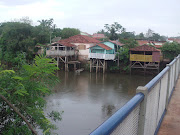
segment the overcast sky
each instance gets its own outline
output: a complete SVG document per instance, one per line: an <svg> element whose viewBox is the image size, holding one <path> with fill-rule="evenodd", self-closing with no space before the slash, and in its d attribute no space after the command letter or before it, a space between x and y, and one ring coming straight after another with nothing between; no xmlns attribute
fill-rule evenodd
<svg viewBox="0 0 180 135"><path fill-rule="evenodd" d="M99 30L104 28L104 24L112 24L113 22L117 22L127 29L127 31L135 31L137 34L141 32L146 32L149 28L162 35L169 36L180 36L180 0L0 0L0 22L9 21L15 19L19 19L23 17L28 17L33 20L33 25L38 25L37 20L53 18L56 25L60 28L66 27L70 27L79 28L81 31L90 33L91 34L96 32Z"/></svg>

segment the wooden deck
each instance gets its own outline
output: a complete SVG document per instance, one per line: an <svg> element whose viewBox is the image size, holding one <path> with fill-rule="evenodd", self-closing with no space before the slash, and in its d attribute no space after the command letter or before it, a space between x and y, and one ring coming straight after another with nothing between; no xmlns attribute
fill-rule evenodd
<svg viewBox="0 0 180 135"><path fill-rule="evenodd" d="M179 78L176 85L175 89L172 95L172 97L168 106L168 109L162 123L158 133L158 135L180 135L180 78Z"/></svg>

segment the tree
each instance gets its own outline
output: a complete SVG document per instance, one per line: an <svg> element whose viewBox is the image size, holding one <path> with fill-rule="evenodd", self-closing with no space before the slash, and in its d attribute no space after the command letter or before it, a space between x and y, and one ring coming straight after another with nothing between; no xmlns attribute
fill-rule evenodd
<svg viewBox="0 0 180 135"><path fill-rule="evenodd" d="M179 53L180 55L180 44L176 42L168 43L167 41L162 47L161 49L163 53L164 57L165 58L169 58L167 59L173 60L175 56L176 57Z"/></svg>
<svg viewBox="0 0 180 135"><path fill-rule="evenodd" d="M138 35L136 35L136 39L146 39L143 33L142 32Z"/></svg>
<svg viewBox="0 0 180 135"><path fill-rule="evenodd" d="M33 28L30 24L17 22L5 22L0 25L0 49L0 60L6 61L7 62L16 64L17 63L15 60L15 59L18 55L19 54L23 52L25 53L27 59L32 59L33 55L33 49L35 45L34 39L32 35Z"/></svg>
<svg viewBox="0 0 180 135"><path fill-rule="evenodd" d="M63 28L61 32L61 35L62 39L65 39L70 37L76 35L80 34L80 30L75 28Z"/></svg>
<svg viewBox="0 0 180 135"><path fill-rule="evenodd" d="M123 47L128 49L133 48L137 46L138 46L138 44L136 40L134 39L128 38L130 39L120 39L120 42L124 44L124 46Z"/></svg>
<svg viewBox="0 0 180 135"><path fill-rule="evenodd" d="M125 32L125 28L122 27L119 23L115 22L113 23L115 24L108 25L110 24L105 24L105 26L104 26L107 31L107 35L105 36L109 37L110 40L117 40L118 39L118 35L123 32Z"/></svg>
<svg viewBox="0 0 180 135"><path fill-rule="evenodd" d="M119 38L125 39L132 38L134 39L135 37L135 32L122 32L119 36Z"/></svg>
<svg viewBox="0 0 180 135"><path fill-rule="evenodd" d="M52 35L52 34L54 31L56 27L56 25L52 23L55 21L51 18L48 20L43 20L45 19L39 20L38 21L40 24L34 28L36 28L36 30L34 32L36 36L37 43L41 43L42 44L47 43L51 43Z"/></svg>
<svg viewBox="0 0 180 135"><path fill-rule="evenodd" d="M50 59L43 56L36 56L32 65L27 64L23 64L20 70L15 71L13 70L6 70L0 69L0 117L1 115L0 124L1 122L0 130L0 134L4 135L9 134L9 135L14 134L24 134L28 135L32 134L28 127L24 121L26 119L31 125L34 129L38 128L42 129L44 134L50 134L51 130L56 128L49 120L45 115L43 111L46 103L44 99L44 96L51 94L51 89L58 80L54 74L57 68L55 63L57 62L53 59ZM54 111L47 116L54 120L61 120L61 116L59 112L54 112ZM12 110L13 106L18 109L16 111ZM21 119L19 113L26 118ZM7 105L7 101L9 102ZM17 111L19 112L17 115Z"/></svg>
<svg viewBox="0 0 180 135"><path fill-rule="evenodd" d="M145 33L146 38L149 38L153 36L154 31L150 29L149 28L146 34Z"/></svg>

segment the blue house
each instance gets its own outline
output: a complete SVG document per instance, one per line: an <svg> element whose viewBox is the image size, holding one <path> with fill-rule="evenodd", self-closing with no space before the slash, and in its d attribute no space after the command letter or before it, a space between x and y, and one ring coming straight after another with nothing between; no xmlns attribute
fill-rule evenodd
<svg viewBox="0 0 180 135"><path fill-rule="evenodd" d="M106 42L102 42L94 45L90 47L89 48L89 59L97 59L110 60L114 60L117 52L117 50L119 50L122 45L123 44L115 44L114 41L104 41Z"/></svg>
<svg viewBox="0 0 180 135"><path fill-rule="evenodd" d="M103 41L105 42L98 43L90 47L89 48L89 56L88 56L90 60L90 73L92 67L96 67L96 72L98 72L99 68L103 68L103 71L104 73L107 66L107 60L115 60L115 55L116 57L117 52L120 48L122 45L122 44L116 41Z"/></svg>

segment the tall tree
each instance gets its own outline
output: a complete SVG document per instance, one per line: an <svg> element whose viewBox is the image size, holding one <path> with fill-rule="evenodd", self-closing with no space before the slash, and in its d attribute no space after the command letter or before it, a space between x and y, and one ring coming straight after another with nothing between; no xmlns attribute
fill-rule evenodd
<svg viewBox="0 0 180 135"><path fill-rule="evenodd" d="M29 25L31 24L16 22L5 22L0 25L0 29L1 33L0 38L0 51L1 51L0 55L0 59L7 62L16 63L15 59L20 53L25 52L27 59L32 59L33 49L35 45L33 36L32 35L33 26Z"/></svg>
<svg viewBox="0 0 180 135"><path fill-rule="evenodd" d="M63 28L61 32L61 35L62 39L65 39L70 37L76 35L80 34L80 30L75 28Z"/></svg>
<svg viewBox="0 0 180 135"><path fill-rule="evenodd" d="M122 33L123 32L125 32L125 28L122 27L119 23L115 22L113 23L115 24L108 25L110 24L105 24L105 26L104 26L107 31L107 35L109 38L109 39L113 40L117 40L118 39L118 35Z"/></svg>

